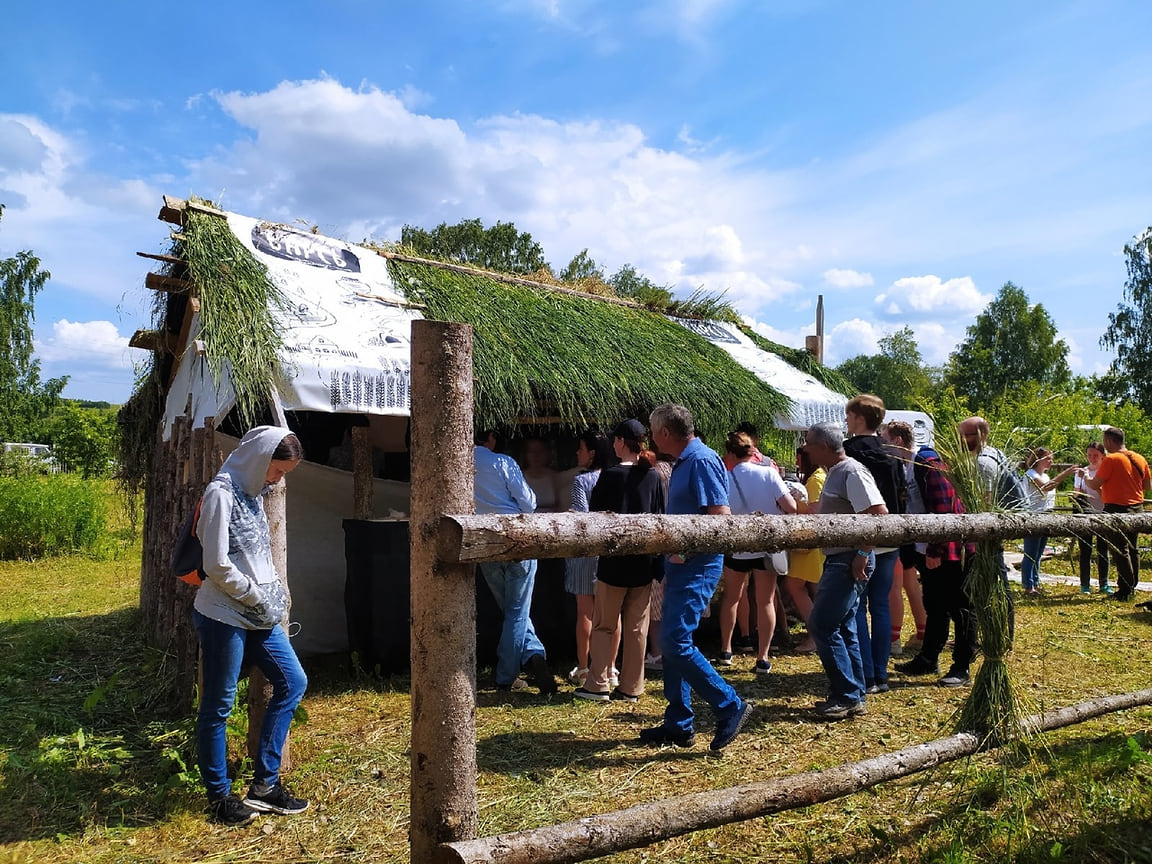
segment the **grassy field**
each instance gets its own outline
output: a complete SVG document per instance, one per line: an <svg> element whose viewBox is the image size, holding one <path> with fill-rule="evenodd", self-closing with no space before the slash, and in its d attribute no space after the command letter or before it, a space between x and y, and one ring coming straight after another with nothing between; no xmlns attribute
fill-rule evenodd
<svg viewBox="0 0 1152 864"><path fill-rule="evenodd" d="M264 818L238 831L208 825L192 758L192 718L166 716L152 698L167 658L141 643L135 608L140 550L127 546L105 561L67 558L0 566L0 861L107 862L398 861L407 859L408 681L356 676L342 659L306 662L312 683L292 739L292 787L315 805L296 818ZM1013 754L984 755L830 803L680 838L606 859L615 862L841 861L848 862L1152 861L1152 708L1105 717L1036 739ZM640 727L659 721L663 705L658 678L637 705L574 703L569 697L498 693L481 683L478 717L479 801L483 834L547 824L667 796L826 767L880 754L948 734L965 692L937 688L932 679L893 679L893 691L871 699L868 716L835 724L813 722L809 706L823 695L823 678L815 657L783 654L768 681L756 679L746 655L728 675L737 690L758 703L747 733L720 757L707 755L708 726L695 750L636 748L631 742ZM1149 686L1152 615L1067 587L1053 587L1038 601L1017 596L1018 643L1009 662L1026 707L1035 711ZM234 746L241 778L247 768L239 757L245 720L238 717ZM1066 562L1053 561L1045 570L1070 572Z"/></svg>

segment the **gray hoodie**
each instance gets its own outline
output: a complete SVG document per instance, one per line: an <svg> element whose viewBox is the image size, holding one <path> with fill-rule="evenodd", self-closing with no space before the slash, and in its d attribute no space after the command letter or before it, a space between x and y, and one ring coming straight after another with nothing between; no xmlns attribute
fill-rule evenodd
<svg viewBox="0 0 1152 864"><path fill-rule="evenodd" d="M272 455L289 431L283 427L259 426L248 431L204 492L196 532L203 546L203 565L207 577L195 595L194 608L204 616L242 629L273 629L287 615L288 595L275 570L271 552L269 528L263 505L263 496L274 487L265 483Z"/></svg>

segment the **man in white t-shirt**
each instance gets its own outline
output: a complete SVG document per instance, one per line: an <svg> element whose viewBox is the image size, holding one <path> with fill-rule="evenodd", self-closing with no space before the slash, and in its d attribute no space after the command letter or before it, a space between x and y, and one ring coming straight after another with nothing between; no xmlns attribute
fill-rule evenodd
<svg viewBox="0 0 1152 864"><path fill-rule="evenodd" d="M856 611L876 563L873 546L860 547L830 547L824 549L825 562L808 625L829 683L829 699L816 704L817 714L826 719L840 719L866 713L864 670L857 633ZM827 469L827 477L818 505L820 514L887 514L888 510L872 475L863 465L845 454L843 434L835 424L820 423L807 430L805 448L814 463Z"/></svg>

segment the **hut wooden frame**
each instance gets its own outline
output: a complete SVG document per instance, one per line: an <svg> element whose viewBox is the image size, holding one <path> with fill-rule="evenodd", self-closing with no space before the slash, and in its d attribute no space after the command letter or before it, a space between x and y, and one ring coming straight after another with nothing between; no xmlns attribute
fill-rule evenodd
<svg viewBox="0 0 1152 864"><path fill-rule="evenodd" d="M427 395L412 405L411 585L412 589L410 850L412 862L570 862L599 857L683 834L831 799L977 752L989 743L967 732L831 770L669 799L556 825L486 838L477 837L475 592L470 589L475 562L605 554L738 551L814 547L822 545L895 545L913 541L1020 538L1035 533L1074 537L1152 532L1152 513L1116 515L1089 520L1076 515L1014 514L795 517L568 514L481 517L473 514L471 327L436 321L415 321L412 327L412 388ZM1098 699L1026 719L1025 728L1042 732L1105 714L1152 703L1151 689Z"/></svg>

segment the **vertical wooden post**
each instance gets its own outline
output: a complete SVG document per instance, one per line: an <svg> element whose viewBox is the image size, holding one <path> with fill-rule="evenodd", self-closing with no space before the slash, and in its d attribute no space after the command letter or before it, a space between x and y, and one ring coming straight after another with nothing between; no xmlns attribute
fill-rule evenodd
<svg viewBox="0 0 1152 864"><path fill-rule="evenodd" d="M446 564L436 559L435 542L441 513L473 513L473 455L472 330L469 326L435 321L413 321L412 325L411 424L411 726L410 849L412 862L432 861L437 844L476 837L478 827L475 724L476 614L473 565Z"/></svg>
<svg viewBox="0 0 1152 864"><path fill-rule="evenodd" d="M373 477L372 450L369 427L357 426L352 428L353 456L353 466L354 518L361 520L371 519L373 513Z"/></svg>

